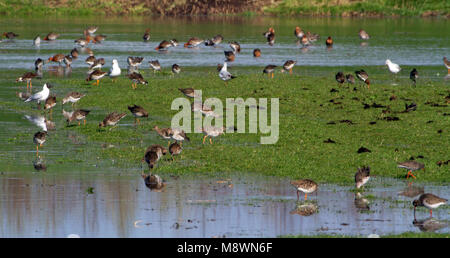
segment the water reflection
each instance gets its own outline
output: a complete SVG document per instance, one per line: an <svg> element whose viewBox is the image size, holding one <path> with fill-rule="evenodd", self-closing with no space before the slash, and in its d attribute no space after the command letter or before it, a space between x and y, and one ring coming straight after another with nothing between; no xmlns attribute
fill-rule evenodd
<svg viewBox="0 0 450 258"><path fill-rule="evenodd" d="M164 187L165 187L166 183L162 180L160 176L151 174L149 175L143 174L141 175L147 188L154 191L161 192Z"/></svg>
<svg viewBox="0 0 450 258"><path fill-rule="evenodd" d="M44 160L40 157L42 156L38 156L33 162L34 169L37 171L46 171L47 167L45 163L44 164Z"/></svg>
<svg viewBox="0 0 450 258"><path fill-rule="evenodd" d="M56 127L54 122L51 121L46 119L45 116L39 115L25 115L25 118L40 128L44 131L53 130L55 130Z"/></svg>
<svg viewBox="0 0 450 258"><path fill-rule="evenodd" d="M361 193L357 192L355 195L354 203L356 208L361 212L362 211L369 211L370 209L369 205L369 201L365 198L364 197Z"/></svg>
<svg viewBox="0 0 450 258"><path fill-rule="evenodd" d="M303 216L310 216L318 212L318 206L316 203L310 202L297 202L295 208L289 213L291 214L295 214Z"/></svg>
<svg viewBox="0 0 450 258"><path fill-rule="evenodd" d="M409 185L397 194L400 196L404 196L406 197L413 198L424 193L424 188L423 186L419 186Z"/></svg>
<svg viewBox="0 0 450 258"><path fill-rule="evenodd" d="M446 228L448 225L449 224L445 221L441 221L434 218L430 218L422 220L418 220L415 218L414 217L413 225L416 227L418 227L420 231L425 232L434 232L443 228Z"/></svg>

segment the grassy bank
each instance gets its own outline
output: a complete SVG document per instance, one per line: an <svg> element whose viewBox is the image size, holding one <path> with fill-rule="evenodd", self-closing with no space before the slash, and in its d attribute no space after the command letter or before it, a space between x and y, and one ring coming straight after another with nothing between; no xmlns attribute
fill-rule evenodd
<svg viewBox="0 0 450 258"><path fill-rule="evenodd" d="M55 85L53 91L60 100L67 92L75 90L88 94L79 102L78 107L92 110L86 126L66 126L59 102L55 109L54 121L60 126L56 134L72 131L85 136L89 145L79 153L81 159L95 152L101 159L116 160L119 167L139 167L145 148L152 144L168 144L152 130L153 126L169 127L173 116L179 111L169 109L173 100L184 96L176 89L190 87L203 90L203 98L216 97L225 102L225 98L280 98L280 126L278 143L271 145L260 145L260 137L265 134L247 134L230 133L214 139L214 144L202 144L202 134L189 134L191 141L184 144L183 158L173 162L163 161L157 169L159 173L192 174L239 172L294 178L309 178L322 182L352 184L357 167L370 164L372 175L399 178L403 178L407 171L396 168L396 163L413 158L425 163L426 171L417 172L417 181L450 182L448 165L439 166L436 162L448 160L448 134L449 108L445 99L450 93L443 77L436 77L436 67L417 67L422 76L416 88L412 86L407 75L396 79L398 86L391 85L393 78L384 67L364 67L371 76L373 85L369 90L361 85L338 87L333 75L343 68L321 67L296 67L293 75L276 73L274 80L261 75L261 67L234 67L230 70L239 77L226 86L218 77L214 67L185 67L181 74L173 77L168 71L154 74L147 69L142 70L144 76L149 82L148 86L140 85L137 90L132 90L130 81L123 76L114 84L107 78L102 80L99 87L84 83L85 69L74 70L70 78L49 77L45 80ZM120 126L113 130L99 130L98 124L109 112L116 111L129 114L119 124L133 124L133 119L126 107L133 104L141 105L150 112L150 117L139 126ZM23 103L13 95L17 84L10 91L11 98L0 104L2 108L39 113L34 104ZM1 71L4 87L8 87L24 71ZM31 144L30 135L18 134L16 141ZM413 102L418 105L418 110L404 113L405 105ZM357 67L347 67L342 71L348 73L355 71ZM372 152L358 153L359 147L365 147ZM35 81L34 86L40 88L43 82ZM50 137L46 145L56 144ZM105 145L112 145L112 148L98 148ZM329 138L336 143L325 143ZM410 67L404 66L404 71L410 71ZM385 107L375 108L376 103ZM389 100L395 94L396 100Z"/></svg>
<svg viewBox="0 0 450 258"><path fill-rule="evenodd" d="M307 0L269 0L247 1L223 0L214 1L188 0L164 1L150 0L146 1L142 0L127 1L101 0L97 1L91 0L5 0L0 3L0 14L6 16L23 16L27 15L44 16L129 16L162 15L172 16L181 15L234 15L238 14L249 15L267 14L276 15L350 16L441 16L448 17L450 13L450 1L432 0L423 1L419 0Z"/></svg>

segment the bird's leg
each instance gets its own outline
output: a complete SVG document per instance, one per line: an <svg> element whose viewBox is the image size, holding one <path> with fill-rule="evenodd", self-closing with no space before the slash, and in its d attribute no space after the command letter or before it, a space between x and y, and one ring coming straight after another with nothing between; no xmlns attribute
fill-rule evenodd
<svg viewBox="0 0 450 258"><path fill-rule="evenodd" d="M297 201L299 201L299 191L297 189Z"/></svg>
<svg viewBox="0 0 450 258"><path fill-rule="evenodd" d="M292 76L292 72L293 68L290 69L290 73Z"/></svg>
<svg viewBox="0 0 450 258"><path fill-rule="evenodd" d="M212 137L210 137L209 141L210 139L210 144L214 144L212 142Z"/></svg>
<svg viewBox="0 0 450 258"><path fill-rule="evenodd" d="M140 121L138 117L137 119L137 123L140 124Z"/></svg>
<svg viewBox="0 0 450 258"><path fill-rule="evenodd" d="M274 73L272 73L272 80L274 77Z"/></svg>
<svg viewBox="0 0 450 258"><path fill-rule="evenodd" d="M99 86L99 80L97 80L96 83L97 86Z"/></svg>
<svg viewBox="0 0 450 258"><path fill-rule="evenodd" d="M84 125L86 125L86 119L82 120L84 121Z"/></svg>
<svg viewBox="0 0 450 258"><path fill-rule="evenodd" d="M36 145L36 155L38 158L38 153L39 145Z"/></svg>
<svg viewBox="0 0 450 258"><path fill-rule="evenodd" d="M307 200L307 193L305 193L305 200Z"/></svg>
<svg viewBox="0 0 450 258"><path fill-rule="evenodd" d="M430 219L432 216L432 209L430 209Z"/></svg>
<svg viewBox="0 0 450 258"><path fill-rule="evenodd" d="M203 144L204 144L207 137L207 135L205 135L203 139Z"/></svg>
<svg viewBox="0 0 450 258"><path fill-rule="evenodd" d="M81 121L78 121L78 125L79 127L81 123L79 122Z"/></svg>

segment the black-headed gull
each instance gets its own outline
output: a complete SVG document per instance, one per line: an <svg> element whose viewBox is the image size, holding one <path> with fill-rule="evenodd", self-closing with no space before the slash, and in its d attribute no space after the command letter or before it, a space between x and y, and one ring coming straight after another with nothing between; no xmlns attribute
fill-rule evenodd
<svg viewBox="0 0 450 258"><path fill-rule="evenodd" d="M40 102L42 102L46 100L49 96L50 92L49 88L53 87L50 84L46 83L45 83L43 87L42 91L36 93L29 97L25 102L36 101L37 101L38 105L38 109L40 106Z"/></svg>
<svg viewBox="0 0 450 258"><path fill-rule="evenodd" d="M229 80L236 78L235 76L231 75L232 74L227 71L227 62L224 62L224 64L219 73L219 77L224 81L227 82Z"/></svg>

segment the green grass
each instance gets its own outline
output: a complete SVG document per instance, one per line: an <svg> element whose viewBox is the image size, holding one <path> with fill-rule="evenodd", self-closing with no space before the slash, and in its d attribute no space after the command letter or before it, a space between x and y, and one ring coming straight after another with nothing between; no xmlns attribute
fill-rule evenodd
<svg viewBox="0 0 450 258"><path fill-rule="evenodd" d="M370 165L372 175L396 178L403 178L407 171L396 167L396 163L421 155L425 157L419 161L425 163L426 171L416 172L417 181L449 183L449 165L437 166L436 161L448 160L448 127L450 110L444 99L450 92L442 78L435 78L437 67L417 67L422 76L416 88L412 87L408 77L397 78L399 85L391 86L392 77L384 67L363 67L371 76L373 84L369 90L361 84L339 87L334 79L334 75L339 69L347 73L354 71L356 67L339 68L325 67L296 67L293 75L277 73L274 79L269 79L261 74L262 67L232 67L230 71L239 77L226 85L218 77L214 67L185 67L181 74L173 77L166 74L156 74L143 69L143 75L149 82L149 86L139 85L137 90L132 90L130 81L123 76L114 84L107 78L102 80L99 87L84 83L85 70L75 70L70 79L50 78L46 80L55 85L54 91L59 100L69 91L75 90L88 93L86 97L79 101L78 107L92 110L87 119L88 125L64 127L60 103L55 108L56 121L62 128L54 133L63 133L71 130L85 136L89 144L79 151L84 155L92 155L93 150L100 159L115 160L115 166L138 169L145 149L152 144L167 146L167 142L158 136L152 129L156 125L169 128L172 116L179 111L169 110L174 98L185 97L176 89L190 87L203 90L203 98L216 97L225 102L225 98L280 98L280 130L279 141L273 145L260 145L261 134L246 134L230 133L213 139L214 144L202 144L203 134L188 134L192 141L183 143L183 158L176 157L175 162L161 161L157 169L158 173L188 174L192 175L214 173L224 174L238 172L250 174L293 178L309 178L320 182L353 184L355 172L359 166ZM98 124L109 112L116 111L129 114L119 124L133 123L133 118L126 108L133 104L141 105L150 112L149 120L143 119L140 127L120 126L112 130L98 129ZM14 96L15 87L8 101L0 102L0 107L27 112L38 112L33 104L23 103ZM1 71L3 82L0 86L5 87L24 71ZM390 106L392 113L386 115L381 112L384 108L363 109L363 103L374 103ZM409 113L396 113L403 111L405 103L415 102L418 106L417 110ZM371 149L370 153L356 153L361 146ZM387 121L382 119L387 116L399 117L400 121ZM443 107L434 107L424 103L428 102L439 103ZM113 148L99 148L103 144L112 144ZM339 120L351 120L354 124L340 123ZM335 144L323 142L329 138L335 140ZM389 101L392 94L397 95L397 100ZM337 93L330 92L331 88L339 89ZM35 88L43 84L35 81ZM410 71L409 67L405 66L403 71ZM66 105L64 109L69 110L71 105ZM332 120L336 124L328 124ZM373 120L376 124L370 125Z"/></svg>
<svg viewBox="0 0 450 258"><path fill-rule="evenodd" d="M428 12L433 12L438 15L448 16L450 13L450 1L432 0L361 0L357 1L339 0L286 0L278 1L274 4L270 1L265 1L261 0L260 3L251 2L236 5L233 9L236 14L247 16L251 16L264 13L283 16L288 15L348 16L353 12L365 15L387 15L418 16ZM90 0L83 0L79 1L73 0L64 1L58 0L51 1L37 0L6 0L0 2L0 14L7 16L24 16L28 15L41 16L142 16L158 14L171 14L176 7L181 12L184 10L191 10L194 3L201 8L212 9L202 3L189 2L181 0L175 1L157 1L153 0L147 1L142 0L133 2L122 0L118 1L110 0L102 0L98 1ZM210 14L217 15L223 15L223 10L217 9ZM261 6L261 11L256 11L255 8Z"/></svg>

